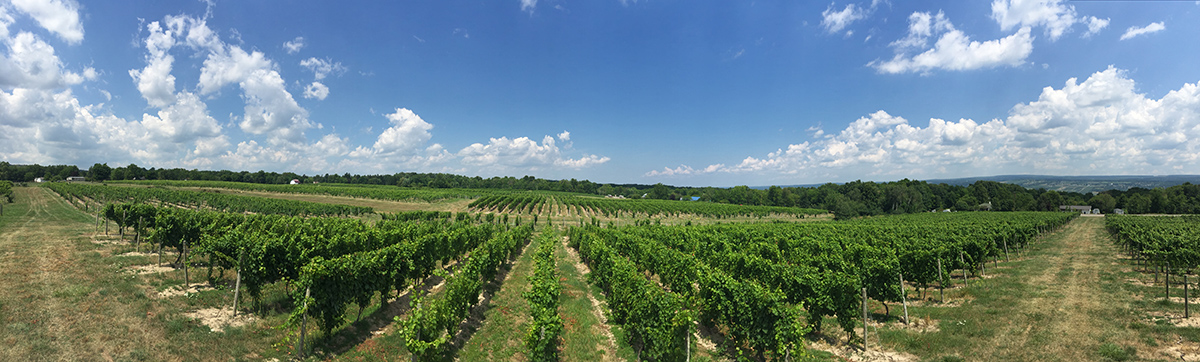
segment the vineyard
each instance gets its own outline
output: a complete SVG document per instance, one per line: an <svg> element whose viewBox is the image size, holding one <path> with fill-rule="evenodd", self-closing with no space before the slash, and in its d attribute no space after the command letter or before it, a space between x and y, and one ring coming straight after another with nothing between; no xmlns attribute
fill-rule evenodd
<svg viewBox="0 0 1200 362"><path fill-rule="evenodd" d="M101 185L74 183L49 183L48 187L70 202L77 202L87 208L90 203L104 204L111 203L156 203L162 206L169 206L240 213L246 212L264 214L327 216L346 216L373 213L371 208L255 197L224 194L220 193L150 188L118 187Z"/></svg>
<svg viewBox="0 0 1200 362"><path fill-rule="evenodd" d="M413 201L432 202L450 199L473 199L495 192L491 190L471 189L433 189L401 188L393 186L352 184L305 184L293 185L265 184L219 181L180 181L155 180L151 181L109 181L112 183L138 185L147 185L173 187L215 188L236 190L284 193L324 195L371 199L394 201Z"/></svg>
<svg viewBox="0 0 1200 362"><path fill-rule="evenodd" d="M1118 246L1124 250L1135 263L1135 267L1144 272L1153 273L1156 283L1159 279L1159 273L1163 274L1162 280L1166 282L1166 298L1170 297L1171 276L1183 276L1182 284L1176 281L1176 286L1183 285L1185 289L1188 284L1188 277L1200 264L1200 216L1194 215L1172 216L1131 216L1109 215L1105 221L1105 227L1113 236ZM1187 305L1190 301L1184 296L1185 318L1190 312Z"/></svg>
<svg viewBox="0 0 1200 362"><path fill-rule="evenodd" d="M529 361L571 360L562 349L571 344L577 317L563 310L566 300L582 296L560 292L566 283L556 253L564 248L577 257L594 289L617 347L629 349L629 359L650 361L721 360L789 361L813 359L812 338L834 332L848 344L866 344L865 326L883 320L909 322L910 303L943 300L945 290L960 298L969 278L982 279L993 273L994 263L1022 258L1045 233L1057 232L1079 215L1072 213L925 213L839 221L723 223L667 226L648 221L657 215L706 210L703 214L717 219L764 212L767 208L684 202L647 203L532 192L494 194L481 197L470 206L475 212L419 211L383 214L373 219L339 217L371 212L328 205L157 187L124 187L55 183L46 186L73 206L113 223L121 235L135 235L131 248L148 250L181 274L181 283L228 287L203 293L234 303L228 311L272 318L280 352L330 357L329 350L346 351L345 338L366 315L385 325L377 342L386 340L403 360L437 361L455 358L477 329L492 294L510 284L504 274L519 259L526 260L519 295L527 306L518 313L488 314L492 318L516 318L519 329L506 335ZM1109 217L1105 223L1120 245L1148 267L1167 274L1196 266L1195 217ZM592 221L545 223L536 233L537 216L560 213L592 215ZM622 226L600 224L597 215L634 221ZM791 210L770 214L801 218L816 212ZM382 321L371 315L393 309ZM686 212L668 205L688 205ZM391 306L402 299L404 308Z"/></svg>
<svg viewBox="0 0 1200 362"><path fill-rule="evenodd" d="M519 193L492 194L475 200L468 206L474 210L523 214L540 214L586 216L601 216L611 218L650 218L664 216L678 216L683 214L719 218L727 218L737 216L754 216L781 215L797 217L826 214L826 210L765 206L747 206L701 202L691 202L660 200L615 199L573 195L526 192Z"/></svg>
<svg viewBox="0 0 1200 362"><path fill-rule="evenodd" d="M852 223L760 224L738 224L688 227L672 226L648 226L608 229L591 226L569 230L571 243L598 276L595 281L608 293L615 320L629 331L627 342L649 359L678 359L687 346L692 321L725 331L730 348L745 346L758 357L784 358L802 349L802 335L820 329L825 317L835 317L839 325L849 333L860 320L861 295L882 302L901 302L901 280L923 287L945 287L953 270L985 274L985 263L1022 249L1040 233L1061 227L1077 215L1054 213L1011 213L1007 214L928 214L867 220ZM642 271L654 276L658 285L642 275Z"/></svg>

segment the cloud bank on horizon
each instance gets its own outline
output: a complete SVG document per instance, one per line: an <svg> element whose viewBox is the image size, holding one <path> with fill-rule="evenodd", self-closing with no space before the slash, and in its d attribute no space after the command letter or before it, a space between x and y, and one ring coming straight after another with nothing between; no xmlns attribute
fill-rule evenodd
<svg viewBox="0 0 1200 362"><path fill-rule="evenodd" d="M1036 101L1015 105L1007 118L980 122L969 119L950 121L933 118L923 127L881 110L860 118L836 133L826 133L820 129L813 129L813 140L789 145L761 158L747 157L735 165L714 164L698 170L686 165L651 171L646 176L690 175L719 172L799 174L811 172L852 175L891 179L969 174L973 175L1040 172L1055 174L1107 174L1115 170L1136 174L1185 173L1200 165L1200 86L1191 82L1157 100L1136 92L1135 82L1122 70L1110 67L1081 81L1071 77L1061 88L1046 87Z"/></svg>
<svg viewBox="0 0 1200 362"><path fill-rule="evenodd" d="M472 21L392 35L406 42L397 52L360 47L362 54L329 51L317 27L263 35L249 24L225 24L219 9L245 4L204 2L187 6L194 12L161 10L149 18L95 18L105 4L82 6L73 0L0 0L0 144L0 162L89 165L96 162L207 169L294 171L301 173L391 173L405 171L595 179L613 182L669 182L691 184L711 182L764 183L943 177L1011 173L1194 173L1200 169L1200 91L1194 79L1156 80L1151 87L1162 96L1151 95L1137 79L1140 71L1115 61L1061 78L1009 108L1007 115L986 120L929 118L928 122L912 122L885 103L859 117L794 125L804 136L761 156L744 147L721 150L735 159L712 158L696 169L677 161L703 145L673 140L627 141L617 132L601 131L606 124L635 130L646 125L619 115L589 117L594 121L555 120L538 113L536 102L513 102L475 113L489 115L488 120L456 115L445 104L473 102L452 91L432 102L428 84L387 74L387 64L405 56L423 59L429 74L455 65L461 58L435 58L485 41L505 45L506 39ZM836 47L864 43L842 72L891 83L896 77L922 83L932 78L987 72L1030 73L1050 67L1043 52L1100 41L1138 44L1177 30L1172 16L1127 19L1087 12L1063 0L994 0L985 11L931 8L904 10L887 0L833 2L809 8L790 24L803 24L804 35ZM524 57L486 47L498 59L479 62L519 68L460 81L466 89L495 77L489 92L545 97L541 90L523 90L522 83L552 84L503 59ZM582 5L521 0L506 4L512 22L537 24L583 12ZM727 68L759 59L774 40L761 37L723 48L710 62ZM346 100L365 96L355 87L385 76L384 87L405 88L407 97L373 96L368 107ZM123 21L133 31L128 48L120 48L97 24ZM607 10L619 15L666 6L654 2L614 1ZM349 104L370 116L352 120L329 116ZM99 67L100 58L129 58L124 67ZM612 71L594 63L578 71L585 76ZM509 122L511 131L480 136L476 129L497 132L496 122ZM597 95L595 110L620 101ZM550 94L574 87L570 82L543 88ZM444 70L458 75L484 67L475 66ZM608 51L645 52L633 44ZM888 18L904 21L901 28L885 28ZM562 32L561 27L545 25L543 32ZM435 46L448 47L426 54L421 49ZM780 116L776 114L747 114L747 118ZM539 53L535 44L520 53ZM990 30L969 24L990 23ZM715 79L713 89L727 87Z"/></svg>

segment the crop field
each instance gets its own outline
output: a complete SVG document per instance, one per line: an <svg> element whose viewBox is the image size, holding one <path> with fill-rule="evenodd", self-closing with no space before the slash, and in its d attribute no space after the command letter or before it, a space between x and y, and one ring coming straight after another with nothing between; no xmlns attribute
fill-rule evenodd
<svg viewBox="0 0 1200 362"><path fill-rule="evenodd" d="M1175 360L1200 357L1200 318L1192 317L1193 272L1200 261L1195 217L1100 217L1044 212L926 213L832 221L818 210L661 201L615 200L560 193L517 192L397 199L310 191L332 201L364 197L382 203L425 203L426 210L381 213L375 208L262 196L281 192L261 189L216 194L192 188L234 189L231 185L156 185L141 187L54 183L44 187L18 187L0 217L1 267L1 360L128 360L635 361L736 361ZM448 200L472 200L456 210L438 209Z"/></svg>

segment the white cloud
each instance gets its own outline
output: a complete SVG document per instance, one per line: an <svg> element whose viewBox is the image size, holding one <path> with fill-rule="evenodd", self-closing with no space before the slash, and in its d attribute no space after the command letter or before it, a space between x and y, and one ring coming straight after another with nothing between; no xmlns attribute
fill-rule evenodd
<svg viewBox="0 0 1200 362"><path fill-rule="evenodd" d="M881 73L891 73L927 72L937 69L962 71L1003 66L1018 66L1025 63L1025 59L1031 54L1033 47L1032 43L1031 28L1027 26L1021 27L1016 33L1003 38L981 42L972 40L963 32L954 28L941 12L934 16L927 13L917 12L909 17L910 24L908 36L891 44L896 50L895 57L886 61L876 60L867 64ZM939 34L940 36L933 46L918 54L910 56L909 52L913 49L919 50L927 48L927 38Z"/></svg>
<svg viewBox="0 0 1200 362"><path fill-rule="evenodd" d="M315 80L320 80L332 73L340 74L345 72L346 68L339 62L333 62L328 59L320 59L313 57L300 61L300 65L308 69L314 73Z"/></svg>
<svg viewBox="0 0 1200 362"><path fill-rule="evenodd" d="M909 16L909 29L906 37L893 42L889 45L902 49L911 48L923 49L927 47L928 42L928 38L934 34L941 34L955 29L945 16L943 12L939 11L935 16L927 12L915 12Z"/></svg>
<svg viewBox="0 0 1200 362"><path fill-rule="evenodd" d="M536 6L538 0L520 0L520 4L521 8L522 11L526 11L532 14Z"/></svg>
<svg viewBox="0 0 1200 362"><path fill-rule="evenodd" d="M305 39L299 36L294 39L289 41L284 42L283 47L288 54L294 54L298 53L301 49L305 47Z"/></svg>
<svg viewBox="0 0 1200 362"><path fill-rule="evenodd" d="M704 174L720 171L726 166L723 164L715 164L698 170L686 165L681 165L673 169L671 168L665 167L661 170L654 170L647 172L644 176L650 177L661 176L674 176L678 175L680 176Z"/></svg>
<svg viewBox="0 0 1200 362"><path fill-rule="evenodd" d="M838 33L854 22L865 18L864 10L854 4L849 4L843 9L839 11L834 10L833 4L830 4L825 11L822 12L822 20L821 25L825 28L828 33L833 34Z"/></svg>
<svg viewBox="0 0 1200 362"><path fill-rule="evenodd" d="M1109 18L1102 19L1092 16L1090 16L1085 19L1085 21L1088 27L1088 31L1084 35L1084 37L1089 37L1096 34L1100 31L1108 26L1110 22Z"/></svg>
<svg viewBox="0 0 1200 362"><path fill-rule="evenodd" d="M201 94L211 94L228 84L239 83L250 77L256 72L270 70L274 67L273 62L266 58L263 53L256 51L249 53L239 47L233 46L219 46L216 51L209 54L202 67L198 85Z"/></svg>
<svg viewBox="0 0 1200 362"><path fill-rule="evenodd" d="M858 119L830 137L791 145L761 157L747 157L735 166L713 165L701 170L685 166L651 171L646 176L694 175L712 172L769 174L796 178L814 175L833 179L874 178L885 179L950 177L1012 173L1087 174L1147 174L1170 173L1180 168L1193 169L1200 166L1200 83L1188 83L1156 100L1136 92L1136 83L1123 71L1111 67L1091 75L1081 82L1072 77L1060 88L1046 87L1036 101L1015 105L1006 119L978 122L968 119L949 121L933 118L924 127L913 125L906 119L880 111Z"/></svg>
<svg viewBox="0 0 1200 362"><path fill-rule="evenodd" d="M372 147L360 146L346 153L349 157L340 161L342 166L372 172L393 172L397 166L412 169L417 168L428 169L433 165L441 164L455 157L439 144L426 145L432 137L431 131L434 125L427 123L418 115L406 108L396 108L395 112L385 115L391 126L381 133Z"/></svg>
<svg viewBox="0 0 1200 362"><path fill-rule="evenodd" d="M179 35L180 28L171 29L163 27L158 21L146 25L149 33L144 41L147 51L147 66L141 70L135 69L130 70L129 74L136 84L139 91L151 106L163 108L175 101L175 77L171 74L174 57L167 53L175 45L175 37ZM182 26L182 23L175 22L175 26Z"/></svg>
<svg viewBox="0 0 1200 362"><path fill-rule="evenodd" d="M1066 5L1063 0L995 0L992 4L992 18L997 21L1003 31L1008 31L1020 27L1029 27L1044 26L1046 33L1051 41L1057 40L1077 22L1077 16L1074 6Z"/></svg>
<svg viewBox="0 0 1200 362"><path fill-rule="evenodd" d="M159 111L156 115L144 114L142 123L151 133L176 143L188 143L200 138L209 138L221 136L221 128L217 121L208 115L206 104L196 95L189 92L180 92L177 97L178 99L169 106Z"/></svg>
<svg viewBox="0 0 1200 362"><path fill-rule="evenodd" d="M245 102L245 113L239 126L243 131L253 134L267 134L269 143L275 146L286 144L299 144L304 142L304 131L315 126L308 119L308 111L298 105L290 93L286 91L284 82L279 73L273 70L257 69L239 83L243 91Z"/></svg>
<svg viewBox="0 0 1200 362"><path fill-rule="evenodd" d="M259 52L251 52L225 43L207 25L205 19L183 15L171 16L147 25L141 43L145 48L145 68L129 70L132 80L149 104L159 110L143 114L140 120L127 120L115 116L102 105L82 105L69 86L98 78L99 72L89 66L78 72L66 70L52 47L27 30L8 31L14 23L5 6L0 6L0 41L9 46L0 48L0 87L11 91L0 90L0 157L9 162L87 164L100 161L105 162L150 164L160 167L293 170L297 172L318 172L355 163L346 161L351 149L346 138L330 133L311 143L305 140L304 131L314 127L306 110L296 104L272 61ZM251 139L233 142L221 124L209 115L204 96L215 94L230 83L240 86L245 114L231 119L248 135L267 135L267 142ZM195 91L176 90L171 51L178 45L185 45L198 53L185 59L204 60ZM445 161L448 153L439 145L421 146L429 155L422 160ZM312 92L328 94L313 87Z"/></svg>
<svg viewBox="0 0 1200 362"><path fill-rule="evenodd" d="M526 137L511 139L506 137L490 138L488 144L475 143L464 148L457 153L464 165L481 166L486 169L494 169L517 168L531 170L537 170L552 166L575 168L581 168L606 163L611 158L597 155L584 154L581 158L575 159L564 157L560 148L556 145L555 138L548 135L543 137L541 144Z"/></svg>
<svg viewBox="0 0 1200 362"><path fill-rule="evenodd" d="M570 141L570 132L564 130L564 131L558 134L557 137L560 141L564 141L565 142Z"/></svg>
<svg viewBox="0 0 1200 362"><path fill-rule="evenodd" d="M32 33L22 31L10 38L0 35L0 39L8 48L8 53L0 56L0 88L17 88L55 89L81 83L86 77L74 72L64 69L62 62L56 54L54 48Z"/></svg>
<svg viewBox="0 0 1200 362"><path fill-rule="evenodd" d="M329 88L322 83L314 81L309 85L305 87L304 91L303 96L308 99L312 99L325 100L329 93Z"/></svg>
<svg viewBox="0 0 1200 362"><path fill-rule="evenodd" d="M1132 38L1165 30L1165 26L1163 22L1154 22L1144 27L1130 26L1126 31L1120 38L1120 40L1126 40Z"/></svg>
<svg viewBox="0 0 1200 362"><path fill-rule="evenodd" d="M380 134L373 147L373 154L389 156L396 155L412 155L415 151L425 147L425 143L432 138L430 131L433 127L412 111L406 108L397 108L395 112L385 115L391 125Z"/></svg>
<svg viewBox="0 0 1200 362"><path fill-rule="evenodd" d="M78 11L78 4L70 0L12 0L11 4L18 10L34 18L40 26L56 35L70 44L77 44L83 41L84 32Z"/></svg>

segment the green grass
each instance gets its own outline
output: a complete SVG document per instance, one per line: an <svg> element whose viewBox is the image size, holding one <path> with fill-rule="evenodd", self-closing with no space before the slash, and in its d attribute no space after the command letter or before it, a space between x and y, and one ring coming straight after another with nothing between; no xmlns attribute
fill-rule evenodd
<svg viewBox="0 0 1200 362"><path fill-rule="evenodd" d="M268 326L278 323L276 317L266 313L259 324L214 334L206 327L181 315L195 309L219 306L228 301L219 290L191 297L175 297L161 300L148 297L159 285L182 284L182 272L140 275L122 271L123 267L154 262L147 257L110 256L133 248L122 243L101 245L92 242L93 238L105 239L104 235L94 236L95 219L75 209L44 188L16 188L17 203L7 205L0 221L0 273L0 304L0 360L12 361L71 360L181 360L185 361L254 359L287 356L271 348L279 335Z"/></svg>
<svg viewBox="0 0 1200 362"><path fill-rule="evenodd" d="M513 265L508 278L490 300L489 306L483 313L483 323L480 329L473 334L471 338L456 355L458 360L467 361L525 361L525 347L522 340L530 320L530 308L522 294L530 289L529 277L533 274L533 257L538 247L540 237L536 236Z"/></svg>
<svg viewBox="0 0 1200 362"><path fill-rule="evenodd" d="M564 361L596 361L616 359L621 360L633 360L637 358L634 350L623 340L624 332L619 326L611 326L612 339L601 332L610 326L603 324L594 311L594 307L588 296L589 294L602 304L605 300L602 291L597 287L590 285L575 266L579 261L568 254L567 248L560 243L555 252L557 268L556 272L562 282L562 290L560 296L560 309L564 322L562 349L560 355Z"/></svg>
<svg viewBox="0 0 1200 362"><path fill-rule="evenodd" d="M1020 259L1000 263L1001 268L988 268L988 280L971 279L969 287L957 289L947 295L948 299L963 301L961 307L942 307L935 304L910 307L910 314L917 318L929 318L939 325L937 331L923 333L904 329L895 324L880 329L880 337L885 348L913 354L925 361L961 360L968 355L973 360L1031 361L1120 359L1127 346L1140 345L1138 332L1129 327L1138 308L1132 295L1124 285L1123 266L1113 262L1116 253L1102 227L1102 218L1080 218L1063 230L1044 237ZM1156 326L1145 326L1142 333L1155 333ZM1111 346L1119 346L1120 354Z"/></svg>

